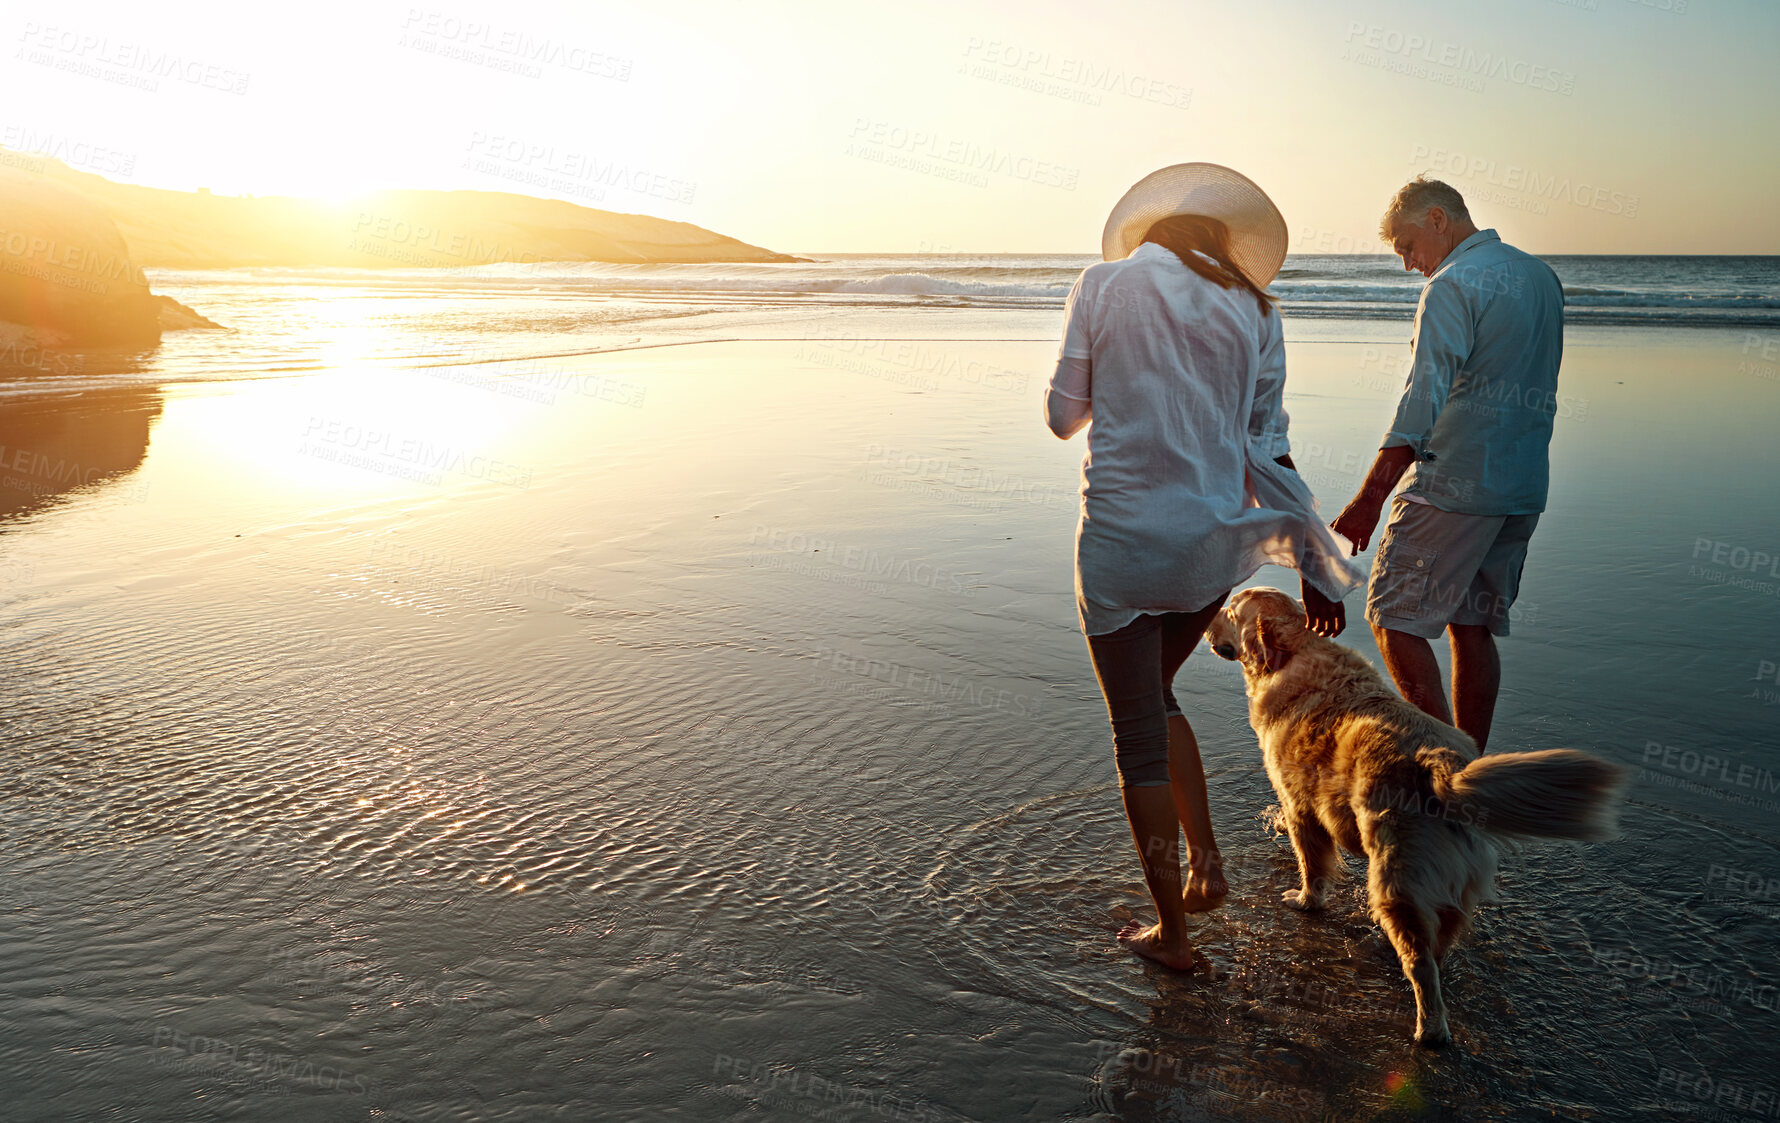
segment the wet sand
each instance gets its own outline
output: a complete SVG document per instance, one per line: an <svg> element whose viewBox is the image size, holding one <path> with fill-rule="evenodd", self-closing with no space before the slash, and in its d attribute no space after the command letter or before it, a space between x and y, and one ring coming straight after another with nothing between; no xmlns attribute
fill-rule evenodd
<svg viewBox="0 0 1780 1123"><path fill-rule="evenodd" d="M1081 444L1045 432L1038 397L1056 345L950 339L867 345L872 325L848 324L810 339L701 344L524 364L372 372L345 361L314 375L124 391L6 412L0 601L8 760L0 769L6 920L0 926L1 1058L16 1118L289 1119L780 1118L1349 1118L1399 1111L1510 1119L1711 1117L1700 1087L1768 1087L1758 1043L1777 1030L1772 901L1741 874L1778 871L1774 739L1779 579L1748 564L1773 548L1771 429L1780 383L1749 369L1733 331L1571 331L1549 509L1532 546L1493 745L1583 748L1641 768L1618 844L1533 850L1506 863L1502 895L1448 969L1456 1048L1437 1058L1411 1049L1408 988L1353 888L1325 918L1304 918L1277 903L1292 880L1289 846L1264 826L1269 794L1233 667L1199 653L1176 684L1204 743L1233 895L1196 928L1222 979L1181 979L1131 958L1111 934L1147 902L1113 785L1110 737L1073 612L1070 560ZM1289 329L1294 456L1332 515L1359 479L1401 384L1405 324ZM1042 336L1055 316L1006 313L1006 336ZM1361 624L1343 640L1374 654Z"/></svg>

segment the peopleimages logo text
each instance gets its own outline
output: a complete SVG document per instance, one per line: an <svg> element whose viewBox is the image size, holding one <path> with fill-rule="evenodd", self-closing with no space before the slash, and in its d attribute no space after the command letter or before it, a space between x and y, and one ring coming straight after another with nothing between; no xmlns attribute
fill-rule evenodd
<svg viewBox="0 0 1780 1123"><path fill-rule="evenodd" d="M1467 155L1447 149L1418 144L1413 147L1410 164L1426 166L1443 175L1468 179L1482 178L1489 185L1547 200L1567 202L1575 206L1629 218L1636 217L1640 196L1572 179L1568 176L1548 175L1513 164L1500 165L1493 159Z"/></svg>
<svg viewBox="0 0 1780 1123"><path fill-rule="evenodd" d="M77 62L86 66L63 66L58 68L104 77L103 68L114 68L121 76L167 78L240 95L245 93L250 79L249 74L152 46L124 41L113 42L109 37L28 21L18 39L25 49L39 52L37 57L24 56L28 61L41 62L60 56L64 62ZM149 80L143 88L156 89L155 83Z"/></svg>
<svg viewBox="0 0 1780 1123"><path fill-rule="evenodd" d="M952 164L982 172L1004 175L1014 179L1067 190L1075 190L1081 170L1018 153L993 145L985 145L960 137L950 137L924 129L914 129L884 121L859 117L847 136L855 142L873 145L884 150Z"/></svg>
<svg viewBox="0 0 1780 1123"><path fill-rule="evenodd" d="M1439 40L1423 35L1355 21L1348 25L1346 42L1394 56L1483 78L1496 78L1510 83L1567 95L1574 94L1575 78L1574 72L1562 71L1470 47L1456 42Z"/></svg>
<svg viewBox="0 0 1780 1123"><path fill-rule="evenodd" d="M1765 570L1765 576L1780 578L1780 555L1773 554L1720 540L1698 537L1693 548L1693 557L1698 560L1704 556L1713 564L1729 567L1734 570L1759 573Z"/></svg>
<svg viewBox="0 0 1780 1123"><path fill-rule="evenodd" d="M526 63L550 65L599 77L628 82L632 71L632 60L548 36L535 36L517 28L500 26L475 20L464 20L441 12L410 8L402 25L404 31L472 49L506 55Z"/></svg>

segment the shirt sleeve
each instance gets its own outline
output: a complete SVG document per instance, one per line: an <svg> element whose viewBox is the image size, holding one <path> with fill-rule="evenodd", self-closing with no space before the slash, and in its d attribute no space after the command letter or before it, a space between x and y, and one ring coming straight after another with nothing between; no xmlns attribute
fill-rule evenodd
<svg viewBox="0 0 1780 1123"><path fill-rule="evenodd" d="M1286 361L1281 318L1276 311L1270 311L1266 316L1256 388L1248 426L1250 445L1256 452L1270 460L1288 455L1290 451L1288 431L1289 418L1283 407L1283 393L1286 374Z"/></svg>
<svg viewBox="0 0 1780 1123"><path fill-rule="evenodd" d="M1471 353L1474 337L1471 317L1459 285L1434 281L1424 289L1418 309L1413 337L1409 378L1395 416L1380 447L1412 446L1420 457L1425 451L1425 442L1444 405L1456 373Z"/></svg>
<svg viewBox="0 0 1780 1123"><path fill-rule="evenodd" d="M1066 438L1078 431L1091 420L1091 353L1088 323L1088 302L1081 299L1085 272L1073 286L1065 307L1065 327L1056 368L1045 392L1046 424L1057 437Z"/></svg>

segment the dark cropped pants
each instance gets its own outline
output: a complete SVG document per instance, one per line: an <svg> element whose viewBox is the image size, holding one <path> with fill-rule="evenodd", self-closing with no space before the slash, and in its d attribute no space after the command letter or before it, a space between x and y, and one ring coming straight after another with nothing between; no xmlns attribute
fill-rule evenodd
<svg viewBox="0 0 1780 1123"><path fill-rule="evenodd" d="M1172 692L1171 682L1227 599L1228 593L1199 611L1141 615L1126 626L1108 634L1087 637L1091 659L1105 699L1113 732L1116 764L1122 787L1167 785L1170 781L1168 754L1168 716L1182 714Z"/></svg>

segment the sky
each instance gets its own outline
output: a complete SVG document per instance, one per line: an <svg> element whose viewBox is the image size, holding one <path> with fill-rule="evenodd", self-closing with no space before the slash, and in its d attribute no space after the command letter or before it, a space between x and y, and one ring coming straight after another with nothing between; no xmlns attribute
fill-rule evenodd
<svg viewBox="0 0 1780 1123"><path fill-rule="evenodd" d="M180 190L343 197L374 188L506 190L680 220L785 252L1097 252L1101 225L1124 189L1157 167L1196 159L1230 165L1260 183L1286 215L1294 252L1382 252L1376 222L1394 189L1420 172L1443 178L1464 193L1479 224L1536 253L1780 253L1779 4L1769 0L1300 0L974 3L968 0L544 3L537 0L168 4L19 0L0 21L10 43L0 77L0 148L47 152L112 179Z"/></svg>

